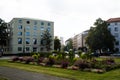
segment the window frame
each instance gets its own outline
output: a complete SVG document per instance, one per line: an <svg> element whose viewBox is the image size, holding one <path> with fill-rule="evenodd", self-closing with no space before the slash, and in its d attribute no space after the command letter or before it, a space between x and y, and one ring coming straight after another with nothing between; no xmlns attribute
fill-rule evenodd
<svg viewBox="0 0 120 80"><path fill-rule="evenodd" d="M18 38L18 44L22 44L22 38ZM19 40L20 40L20 41L19 42Z"/></svg>
<svg viewBox="0 0 120 80"><path fill-rule="evenodd" d="M26 44L30 44L30 38L26 38L25 40Z"/></svg>
<svg viewBox="0 0 120 80"><path fill-rule="evenodd" d="M18 25L18 30L22 30L23 26L22 25Z"/></svg>
<svg viewBox="0 0 120 80"><path fill-rule="evenodd" d="M18 47L18 51L22 51L22 47Z"/></svg>

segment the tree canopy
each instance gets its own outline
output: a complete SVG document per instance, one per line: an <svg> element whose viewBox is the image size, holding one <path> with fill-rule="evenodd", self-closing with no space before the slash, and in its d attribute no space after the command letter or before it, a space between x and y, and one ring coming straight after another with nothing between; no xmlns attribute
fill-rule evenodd
<svg viewBox="0 0 120 80"><path fill-rule="evenodd" d="M49 31L50 30L45 30L41 39L41 45L46 47L47 51L51 50L52 41L52 37Z"/></svg>
<svg viewBox="0 0 120 80"><path fill-rule="evenodd" d="M8 39L7 27L7 23L1 19L0 20L0 44L1 46L5 46L6 45L7 37Z"/></svg>
<svg viewBox="0 0 120 80"><path fill-rule="evenodd" d="M55 36L54 43L54 50L57 50L55 51L59 50L60 52L61 46L60 40L56 37Z"/></svg>
<svg viewBox="0 0 120 80"><path fill-rule="evenodd" d="M87 37L86 39L86 43L91 50L93 51L97 50L102 51L100 50L106 49L110 51L113 51L114 47L114 45L115 39L113 35L112 37L112 35L108 29L108 24L105 20L104 22L101 18L98 18L94 24L94 27L91 27Z"/></svg>
<svg viewBox="0 0 120 80"><path fill-rule="evenodd" d="M67 44L66 45L64 49L66 51L70 51L68 50L73 49L73 43L72 39L69 39Z"/></svg>

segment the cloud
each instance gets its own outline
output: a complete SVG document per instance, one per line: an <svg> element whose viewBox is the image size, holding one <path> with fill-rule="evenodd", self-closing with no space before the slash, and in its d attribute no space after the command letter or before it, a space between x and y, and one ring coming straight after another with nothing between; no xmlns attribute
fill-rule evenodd
<svg viewBox="0 0 120 80"><path fill-rule="evenodd" d="M0 5L0 14L1 18L8 22L13 18L16 17L26 17L42 19L54 21L55 26L55 35L58 36L62 36L66 38L66 39L73 35L74 33L76 34L80 33L85 30L88 29L89 29L90 26L92 26L96 19L100 17L101 18L106 20L112 17L120 17L120 0L1 0Z"/></svg>

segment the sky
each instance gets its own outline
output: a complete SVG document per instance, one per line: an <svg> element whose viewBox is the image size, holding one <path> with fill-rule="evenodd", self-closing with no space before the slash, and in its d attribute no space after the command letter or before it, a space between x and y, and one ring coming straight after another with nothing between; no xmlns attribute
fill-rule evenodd
<svg viewBox="0 0 120 80"><path fill-rule="evenodd" d="M64 39L64 41L71 37L84 31L90 29L91 25L92 27L95 21L97 20L95 19L101 18L104 20L108 20L109 18L113 18L120 17L120 0L0 0L0 18L7 22L10 22L11 19L15 17L20 17L20 18L24 17L41 19L44 20L53 21L54 23L54 35L59 37L63 37Z"/></svg>

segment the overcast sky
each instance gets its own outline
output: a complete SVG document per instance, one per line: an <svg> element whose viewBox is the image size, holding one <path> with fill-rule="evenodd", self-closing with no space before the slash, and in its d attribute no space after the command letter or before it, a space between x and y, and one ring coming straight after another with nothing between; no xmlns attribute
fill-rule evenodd
<svg viewBox="0 0 120 80"><path fill-rule="evenodd" d="M102 18L103 20L107 20L107 19L116 17L120 17L120 0L0 0L0 18L4 19L7 22L9 22L12 18L17 17L24 17L41 19L45 20L49 20L54 22L54 27L55 33L54 31L55 36L59 36L64 37L64 41L65 40L77 34L89 29L93 24L97 18Z"/></svg>

